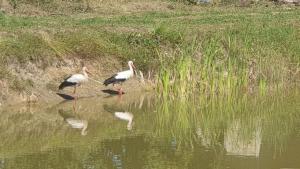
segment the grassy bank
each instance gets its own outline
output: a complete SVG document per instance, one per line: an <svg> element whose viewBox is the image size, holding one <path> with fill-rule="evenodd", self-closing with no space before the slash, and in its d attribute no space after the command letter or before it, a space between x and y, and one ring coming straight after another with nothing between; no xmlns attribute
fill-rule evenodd
<svg viewBox="0 0 300 169"><path fill-rule="evenodd" d="M152 70L156 72L165 89L172 90L176 87L167 83L175 82L181 92L188 92L190 87L197 87L202 92L211 92L216 93L230 89L237 89L273 86L282 86L293 83L299 79L300 33L299 27L300 23L298 19L300 15L298 8L271 7L267 8L262 6L247 8L229 7L231 8L190 6L175 2L164 2L156 1L152 3L162 8L147 8L136 10L128 9L132 3L119 4L122 9L127 7L127 11L119 11L115 13L100 14L99 11L92 11L79 14L65 15L41 15L35 16L7 14L0 13L0 80L8 80L10 88L18 90L23 90L29 87L35 86L33 79L26 79L26 83L8 68L14 64L22 66L30 62L36 65L41 70L62 64L68 59L74 58L85 61L102 60L108 60L113 58L125 64L127 60L134 60L139 69L145 72ZM147 2L134 2L143 6ZM106 65L101 65L105 69Z"/></svg>

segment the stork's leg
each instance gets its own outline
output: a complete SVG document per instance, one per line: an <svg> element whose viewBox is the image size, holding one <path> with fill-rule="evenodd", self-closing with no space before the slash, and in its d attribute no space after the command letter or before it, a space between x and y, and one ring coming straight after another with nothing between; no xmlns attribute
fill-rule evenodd
<svg viewBox="0 0 300 169"><path fill-rule="evenodd" d="M120 88L116 87L116 85L117 84L113 83L113 87L117 90L119 95L120 95ZM118 83L118 85L119 85L119 84Z"/></svg>
<svg viewBox="0 0 300 169"><path fill-rule="evenodd" d="M76 114L76 110L77 100L77 96L75 96L74 105L74 111Z"/></svg>
<svg viewBox="0 0 300 169"><path fill-rule="evenodd" d="M119 93L119 95L122 95L123 94L123 90L122 85L124 83L120 83L120 88L118 89Z"/></svg>
<svg viewBox="0 0 300 169"><path fill-rule="evenodd" d="M123 90L121 86L118 90L119 95L122 95L123 94Z"/></svg>
<svg viewBox="0 0 300 169"><path fill-rule="evenodd" d="M116 90L116 88L117 88L115 83L113 83L113 89Z"/></svg>
<svg viewBox="0 0 300 169"><path fill-rule="evenodd" d="M121 103L122 101L122 99L123 95L118 94L117 99L118 97L118 102Z"/></svg>
<svg viewBox="0 0 300 169"><path fill-rule="evenodd" d="M76 113L76 99L74 100L73 109L73 113Z"/></svg>
<svg viewBox="0 0 300 169"><path fill-rule="evenodd" d="M73 96L75 99L76 100L77 99L76 90L77 86L75 85L74 87Z"/></svg>
<svg viewBox="0 0 300 169"><path fill-rule="evenodd" d="M75 84L73 94L77 93L76 92L76 86Z"/></svg>

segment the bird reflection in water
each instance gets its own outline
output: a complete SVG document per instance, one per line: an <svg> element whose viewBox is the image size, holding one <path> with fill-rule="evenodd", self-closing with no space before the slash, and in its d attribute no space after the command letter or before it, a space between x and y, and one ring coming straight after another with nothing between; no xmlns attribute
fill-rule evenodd
<svg viewBox="0 0 300 169"><path fill-rule="evenodd" d="M59 113L63 118L66 123L72 128L77 129L81 129L81 135L83 136L87 135L87 131L86 131L88 126L88 122L87 120L83 120L75 117L61 109L58 110Z"/></svg>
<svg viewBox="0 0 300 169"><path fill-rule="evenodd" d="M103 106L104 110L105 110L111 113L117 118L121 120L129 122L127 124L127 130L132 130L133 124L133 119L134 117L132 113L126 111L120 107L119 107L115 105L113 106L105 105Z"/></svg>
<svg viewBox="0 0 300 169"><path fill-rule="evenodd" d="M127 126L127 130L132 130L133 122L133 117L134 117L132 113L128 112L116 112L115 111L114 116L121 120L128 121Z"/></svg>

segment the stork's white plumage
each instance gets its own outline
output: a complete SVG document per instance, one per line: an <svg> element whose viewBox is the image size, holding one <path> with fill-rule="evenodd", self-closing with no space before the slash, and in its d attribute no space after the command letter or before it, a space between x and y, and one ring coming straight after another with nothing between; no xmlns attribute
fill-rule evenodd
<svg viewBox="0 0 300 169"><path fill-rule="evenodd" d="M75 74L66 79L67 82L74 83L80 83L88 81L88 75L86 74L87 75L81 74Z"/></svg>
<svg viewBox="0 0 300 169"><path fill-rule="evenodd" d="M74 74L68 77L60 84L59 89L59 90L63 90L65 87L74 86L74 92L73 92L75 95L76 91L76 87L81 85L83 83L87 82L89 77L88 78L88 73L90 73L86 67L83 67L82 70L82 74Z"/></svg>
<svg viewBox="0 0 300 169"><path fill-rule="evenodd" d="M115 117L117 117L119 119L126 121L128 121L127 128L129 130L133 129L132 128L133 116L133 114L129 112L116 112L114 113Z"/></svg>
<svg viewBox="0 0 300 169"><path fill-rule="evenodd" d="M120 72L119 72L116 74L105 80L103 84L106 86L110 84L114 84L113 85L117 83L121 83L127 80L133 76L134 75L134 71L135 67L132 61L130 61L128 62L129 70L124 71ZM122 94L122 88L119 89L119 94Z"/></svg>

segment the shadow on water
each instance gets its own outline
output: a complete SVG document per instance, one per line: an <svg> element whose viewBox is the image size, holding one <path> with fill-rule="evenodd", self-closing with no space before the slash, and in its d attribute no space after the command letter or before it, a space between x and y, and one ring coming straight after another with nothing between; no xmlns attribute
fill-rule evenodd
<svg viewBox="0 0 300 169"><path fill-rule="evenodd" d="M56 93L57 95L66 100L75 100L75 97L68 94L60 93ZM80 96L82 97L77 97L76 100L81 99L87 98L91 98L95 96Z"/></svg>
<svg viewBox="0 0 300 169"><path fill-rule="evenodd" d="M56 93L56 94L66 100L74 100L75 98L73 96L61 93Z"/></svg>
<svg viewBox="0 0 300 169"><path fill-rule="evenodd" d="M106 90L102 90L102 92L110 95L119 95L119 91L108 89L104 89ZM125 94L124 90L123 92L122 90L122 94Z"/></svg>
<svg viewBox="0 0 300 169"><path fill-rule="evenodd" d="M12 107L0 112L0 135L2 139L0 145L0 157L3 162L3 168L128 168L132 169L149 168L235 168L248 169L257 168L300 168L297 156L300 152L300 142L299 91L284 94L275 94L271 96L248 96L242 95L237 98L215 97L182 98L178 97L172 100L152 95L144 95L139 93L135 95L124 95L121 100L119 97L99 98L82 98L78 100L63 101L57 104L44 107L35 106L29 107Z"/></svg>

